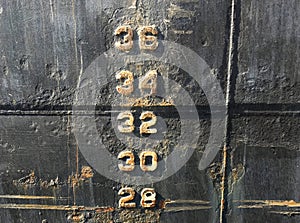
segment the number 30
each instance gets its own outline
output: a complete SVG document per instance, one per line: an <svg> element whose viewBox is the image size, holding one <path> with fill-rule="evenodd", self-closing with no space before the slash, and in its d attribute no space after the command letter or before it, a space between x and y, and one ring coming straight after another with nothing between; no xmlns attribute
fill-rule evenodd
<svg viewBox="0 0 300 223"><path fill-rule="evenodd" d="M141 152L139 157L140 161L140 168L145 172L151 172L156 170L158 165L157 162L158 158L156 153L152 151L144 151L142 152ZM123 163L118 164L119 169L123 171L133 171L135 167L135 160L133 152L129 151L123 151L118 155L118 159L121 160L122 160L126 159L125 164L127 165L121 164ZM151 158L151 164L148 165L146 161L147 157Z"/></svg>

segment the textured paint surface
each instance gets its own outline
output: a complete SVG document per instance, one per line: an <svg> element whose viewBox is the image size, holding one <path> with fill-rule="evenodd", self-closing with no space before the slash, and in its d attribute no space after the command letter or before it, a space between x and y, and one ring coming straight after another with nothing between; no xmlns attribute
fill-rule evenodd
<svg viewBox="0 0 300 223"><path fill-rule="evenodd" d="M126 0L122 1L92 0L81 1L77 0L0 0L0 222L56 223L65 222L184 222L188 223L197 222L299 222L299 148L300 76L299 72L300 56L299 22L300 4L297 0L252 1L226 0L207 1L203 0ZM198 165L210 131L210 118L207 100L200 86L195 83L188 74L178 68L158 63L130 64L123 65L139 75L148 69L157 69L164 75L185 86L197 106L200 119L201 133L197 150L183 168L171 177L147 187L154 188L157 194L157 207L153 209L118 209L118 191L124 186L131 186L138 194L144 187L129 185L122 185L107 179L95 171L81 154L72 130L72 101L79 77L96 58L114 45L114 33L117 27L128 23L135 30L146 25L158 27L158 39L173 41L188 47L198 53L211 68L211 75L216 75L224 91L228 109L226 135L223 148L209 168L204 171L198 171ZM97 128L110 153L116 155L125 148L115 135L110 118L109 101L115 100L115 73L108 77L110 83L101 91L105 93L99 100L96 120L104 124ZM165 102L155 103L166 123L170 139L155 149L162 158L169 154L180 127L177 113L172 110L173 103ZM167 81L164 85L171 98L176 90ZM138 100L133 103L135 107L149 105L149 101ZM140 197L136 197L135 202L139 203Z"/></svg>

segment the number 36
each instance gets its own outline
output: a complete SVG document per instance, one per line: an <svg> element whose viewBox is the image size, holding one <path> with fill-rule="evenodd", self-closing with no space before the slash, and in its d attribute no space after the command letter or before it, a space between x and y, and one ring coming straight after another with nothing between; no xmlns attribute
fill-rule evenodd
<svg viewBox="0 0 300 223"><path fill-rule="evenodd" d="M143 26L145 27L141 27L138 31L139 39L139 46L141 50L155 50L158 46L158 41L157 37L158 33L157 29L153 26ZM133 47L133 29L128 25L124 25L126 26L120 26L116 29L114 34L117 38L115 45L119 50L124 51L130 51Z"/></svg>

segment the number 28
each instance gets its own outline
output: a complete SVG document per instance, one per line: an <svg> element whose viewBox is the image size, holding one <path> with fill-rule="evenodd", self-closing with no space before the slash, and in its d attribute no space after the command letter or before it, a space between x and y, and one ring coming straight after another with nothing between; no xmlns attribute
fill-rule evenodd
<svg viewBox="0 0 300 223"><path fill-rule="evenodd" d="M121 189L120 189L118 193L118 195L122 196L122 197L119 201L119 208L134 208L137 206L135 202L129 202L132 201L135 199L135 190L129 187L125 187ZM151 208L155 207L156 203L156 193L154 189L150 188L144 188L141 192L141 198L140 205L145 208Z"/></svg>

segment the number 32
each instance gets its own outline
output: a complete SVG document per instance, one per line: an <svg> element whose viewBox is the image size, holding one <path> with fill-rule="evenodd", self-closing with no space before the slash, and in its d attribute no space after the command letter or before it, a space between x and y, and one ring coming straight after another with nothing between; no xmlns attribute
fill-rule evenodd
<svg viewBox="0 0 300 223"><path fill-rule="evenodd" d="M139 117L142 122L141 126L140 127L140 134L153 134L157 133L157 129L155 128L150 128L150 127L155 125L157 121L157 117L156 116L153 112L148 111L144 111ZM120 113L117 117L118 120L128 119L124 122L124 125L120 125L118 126L118 130L122 133L129 133L133 132L135 128L134 123L134 118L131 112L130 111L127 111ZM146 121L144 120L149 119L151 120Z"/></svg>

